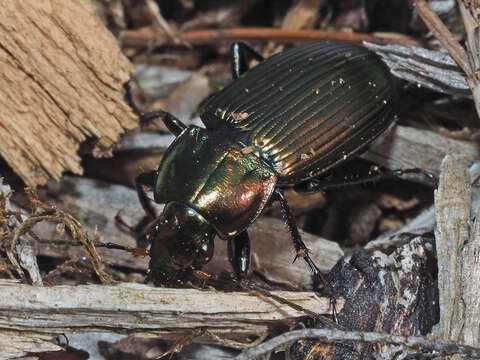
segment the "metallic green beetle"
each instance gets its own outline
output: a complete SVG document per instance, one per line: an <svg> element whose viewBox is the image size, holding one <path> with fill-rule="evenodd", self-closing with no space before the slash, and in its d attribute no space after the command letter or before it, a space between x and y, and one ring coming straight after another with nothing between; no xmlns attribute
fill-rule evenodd
<svg viewBox="0 0 480 360"><path fill-rule="evenodd" d="M270 201L279 200L298 255L303 257L315 274L321 278L320 272L309 256L282 191L284 187L308 182L362 151L391 125L394 118L394 90L392 78L387 67L377 55L359 46L336 42L315 42L289 49L261 62L246 72L245 48L259 60L259 55L240 44L233 45L234 82L208 100L200 116L207 129L194 126L187 127L170 114L162 112L152 113L145 118L161 117L167 126L177 137L168 149L157 171L141 174L137 179L137 188L141 202L149 215L155 214L141 185L148 185L153 188L155 202L166 203L162 215L155 221L150 234L151 246L150 277L155 283L173 286L181 284L195 269L199 269L212 258L215 234L228 241L229 258L237 275L245 275L249 265L250 245L247 230Z"/></svg>

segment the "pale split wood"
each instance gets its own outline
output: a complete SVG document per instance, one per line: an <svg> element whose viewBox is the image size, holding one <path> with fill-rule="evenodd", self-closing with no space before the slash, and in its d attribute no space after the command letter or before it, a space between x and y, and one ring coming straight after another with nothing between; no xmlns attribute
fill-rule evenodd
<svg viewBox="0 0 480 360"><path fill-rule="evenodd" d="M478 1L458 0L459 9L463 20L467 37L466 46L468 54L468 58L472 69L472 74L466 78L472 91L473 97L477 112L480 117L480 79L479 75L480 67L479 30L480 24L479 19L480 5Z"/></svg>
<svg viewBox="0 0 480 360"><path fill-rule="evenodd" d="M478 190L470 185L470 178L479 179L475 176L468 176L465 167L459 163L455 157L447 156L442 165L442 175L440 179L440 186L435 198L436 217L437 223L435 232L438 261L438 272L440 311L440 322L434 332L447 340L457 341L463 344L478 347L480 343L480 320L478 316L480 309L480 224L478 220ZM451 359L460 359L460 355L453 355ZM477 215L473 221L473 215Z"/></svg>
<svg viewBox="0 0 480 360"><path fill-rule="evenodd" d="M32 186L45 183L48 178L58 179L65 170L81 175L80 157L77 153L80 143L88 139L95 139L94 154L98 156L108 152L124 132L135 127L138 120L123 99L122 85L129 79L134 70L133 66L121 52L114 37L101 23L90 0L61 1L57 0L24 0L20 1L4 1L0 7L0 65L2 72L0 79L0 154L27 185Z"/></svg>
<svg viewBox="0 0 480 360"><path fill-rule="evenodd" d="M58 351L63 350L63 348L55 344L55 336L49 334L45 334L23 331L25 332L9 330L0 330L0 359L16 359L22 356L26 356L30 353L39 353L49 351ZM32 358L37 360L37 357Z"/></svg>
<svg viewBox="0 0 480 360"><path fill-rule="evenodd" d="M460 305L461 287L461 264L460 257L462 248L469 238L470 205L471 193L470 178L466 168L460 165L455 157L448 155L442 163L442 170L438 189L435 193L436 223L435 235L438 260L438 277L441 314L439 328L443 339L458 340L463 323L463 309Z"/></svg>
<svg viewBox="0 0 480 360"><path fill-rule="evenodd" d="M463 249L462 258L463 258L462 269L462 286L463 300L465 308L465 324L462 329L461 342L468 345L480 347L480 262L480 214L477 210L475 220L470 239Z"/></svg>
<svg viewBox="0 0 480 360"><path fill-rule="evenodd" d="M458 0L467 35L467 43L468 55L465 50L455 38L440 18L430 7L426 0L410 0L427 27L445 48L463 71L465 72L466 78L472 92L473 98L477 113L480 117L480 80L478 74L478 46L474 43L479 41L477 36L479 21L473 17L471 11L479 7L477 3L474 7L470 1L462 0ZM472 5L469 11L465 9L468 5Z"/></svg>
<svg viewBox="0 0 480 360"><path fill-rule="evenodd" d="M153 336L173 340L191 334L194 329L202 329L194 342L218 343L219 339L229 339L248 343L252 336L261 336L272 326L282 321L290 321L305 314L267 298L244 292L220 292L212 290L157 288L141 284L123 283L115 286L93 285L38 287L23 284L10 280L0 280L0 328L5 332L9 329L16 334L40 333L54 335L71 332L94 332L103 331L134 334L141 336ZM329 299L317 297L314 292L298 292L276 291L272 293L318 314L330 314ZM336 309L341 310L344 300L339 299ZM4 349L0 348L0 358L4 358Z"/></svg>

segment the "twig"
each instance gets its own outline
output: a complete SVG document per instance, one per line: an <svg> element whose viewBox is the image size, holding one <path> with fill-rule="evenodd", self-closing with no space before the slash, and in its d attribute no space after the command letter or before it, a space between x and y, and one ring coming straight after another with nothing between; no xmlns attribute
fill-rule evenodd
<svg viewBox="0 0 480 360"><path fill-rule="evenodd" d="M168 36L170 40L176 43L180 43L188 47L190 45L184 41L181 41L172 30L170 26L161 13L159 6L152 0L148 0L144 3L147 9L151 15L154 21L154 24L164 31L167 36Z"/></svg>
<svg viewBox="0 0 480 360"><path fill-rule="evenodd" d="M479 71L480 67L479 48L479 35L478 30L480 25L478 18L478 9L479 7L478 2L471 2L467 10L467 1L463 0L458 0L459 7L466 31L467 39L466 45L469 57L468 58L471 65L472 73L471 75L467 76L467 81L471 89L477 112L480 117L480 84Z"/></svg>
<svg viewBox="0 0 480 360"><path fill-rule="evenodd" d="M413 4L427 27L440 42L463 70L468 77L472 76L472 69L470 65L466 51L455 39L452 34L435 12L431 9L426 0L413 0Z"/></svg>
<svg viewBox="0 0 480 360"><path fill-rule="evenodd" d="M192 329L204 329L222 338L249 343L250 336L260 336L274 324L305 316L303 312L294 310L290 307L243 292L223 292L188 289L157 288L147 285L124 283L115 286L105 285L89 285L38 287L16 283L12 281L0 280L0 328L8 328L13 330L60 334L67 332L81 332L108 331L120 333L152 334L165 339L174 340L189 334ZM313 292L298 292L276 291L272 293L311 311L322 314L329 313L329 299L317 297ZM208 333L198 339L202 342L217 342Z"/></svg>
<svg viewBox="0 0 480 360"><path fill-rule="evenodd" d="M440 320L436 334L442 338L454 341L462 339L460 335L464 324L464 306L462 302L462 248L469 238L470 205L472 193L469 174L466 167L460 165L454 156L447 155L442 163L442 170L438 188L435 194L436 226L435 231L436 249L438 260L438 279L440 314Z"/></svg>
<svg viewBox="0 0 480 360"><path fill-rule="evenodd" d="M32 213L36 215L33 219L40 218L42 219L38 221L45 220L55 222L61 226L66 227L75 241L82 243L89 257L95 272L102 283L110 283L110 276L104 271L101 259L96 249L94 242L89 237L87 232L79 221L69 214L57 208L57 207L48 205L39 200L35 191L28 188L25 190L32 207Z"/></svg>
<svg viewBox="0 0 480 360"><path fill-rule="evenodd" d="M217 29L188 31L177 34L177 38L193 45L214 43L220 40L232 41L247 40L273 40L277 42L292 43L320 40L334 40L353 43L361 43L365 41L381 44L398 44L408 46L423 46L422 41L405 36L400 37L396 34L390 37L385 32L380 36L361 33L333 32L318 30L295 30L272 28L234 28L230 29ZM154 43L160 45L169 43L170 45L171 41L166 35L153 32L151 28L143 28L138 30L124 31L122 38L122 44L126 47L147 47Z"/></svg>
<svg viewBox="0 0 480 360"><path fill-rule="evenodd" d="M267 341L254 348L243 351L241 354L234 358L236 360L243 360L256 359L279 348L283 348L298 340L308 338L315 338L329 342L360 341L370 343L384 343L402 345L407 347L425 351L436 351L440 355L448 355L457 354L475 359L480 359L480 348L476 348L438 339L433 339L421 336L407 336L369 332L345 331L330 329L303 329L285 333Z"/></svg>
<svg viewBox="0 0 480 360"><path fill-rule="evenodd" d="M220 345L231 348L241 350L248 349L257 346L265 341L265 340L269 335L269 331L266 331L253 341L249 343L245 343L227 339L222 338L208 330L205 332L214 339Z"/></svg>
<svg viewBox="0 0 480 360"><path fill-rule="evenodd" d="M477 45L475 45L475 31L471 30L472 23L476 24L475 29L478 29L478 22L474 20L469 12L464 6L463 2L459 1L460 10L466 27L468 40L467 44L470 52L470 58L465 50L453 36L452 34L439 17L433 11L425 0L411 0L421 18L432 33L436 37L466 74L467 81L472 92L474 101L478 115L480 116L480 80L476 73L478 61Z"/></svg>

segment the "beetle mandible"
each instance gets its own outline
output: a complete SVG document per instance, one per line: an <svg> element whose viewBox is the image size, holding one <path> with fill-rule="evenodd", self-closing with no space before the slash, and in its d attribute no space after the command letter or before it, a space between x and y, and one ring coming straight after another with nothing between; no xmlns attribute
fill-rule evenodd
<svg viewBox="0 0 480 360"><path fill-rule="evenodd" d="M250 256L250 244L247 229L256 219L269 201L279 201L298 256L303 258L316 276L323 279L318 268L311 259L298 231L296 223L282 189L289 186L308 183L363 150L390 126L394 118L394 89L392 77L387 67L376 54L360 46L332 41L308 43L269 57L248 71L243 51L248 50L251 56L261 60L261 56L243 44L233 44L233 72L235 80L207 101L200 116L206 128L185 125L172 115L161 111L150 114L145 118L161 117L170 131L177 136L166 152L157 170L137 176L137 189L142 206L151 217L155 214L142 185L153 187L154 201L165 204L163 212L154 222L150 231L150 278L157 284L177 286L212 258L215 234L228 241L229 258L236 274L241 277L247 273Z"/></svg>

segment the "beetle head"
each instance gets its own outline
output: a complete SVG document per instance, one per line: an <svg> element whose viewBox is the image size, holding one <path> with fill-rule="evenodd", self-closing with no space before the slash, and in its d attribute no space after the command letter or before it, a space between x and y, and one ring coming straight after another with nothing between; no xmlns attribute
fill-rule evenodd
<svg viewBox="0 0 480 360"><path fill-rule="evenodd" d="M169 202L165 206L162 214L152 227L150 235L151 242L150 259L150 277L156 285L183 286L183 281L192 275L192 270L198 268L210 261L213 255L215 231L206 219L195 210L180 202Z"/></svg>

